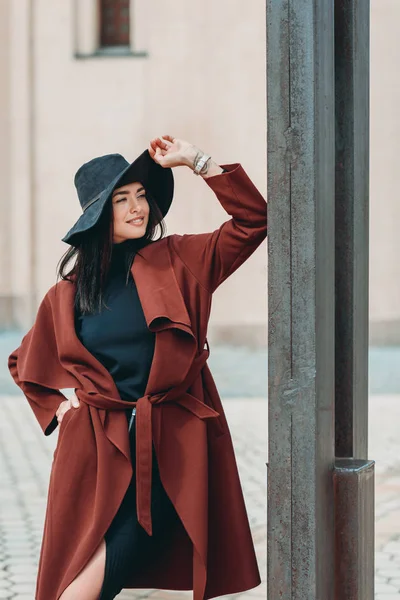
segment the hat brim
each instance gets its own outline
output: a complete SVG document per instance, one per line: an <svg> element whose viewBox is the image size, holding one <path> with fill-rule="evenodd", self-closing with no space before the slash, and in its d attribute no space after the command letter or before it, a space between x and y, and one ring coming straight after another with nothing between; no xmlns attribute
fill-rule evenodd
<svg viewBox="0 0 400 600"><path fill-rule="evenodd" d="M174 188L174 180L171 168L164 168L152 159L147 149L143 153L117 175L78 219L74 225L62 239L66 243L74 246L78 246L82 240L82 236L91 229L96 226L113 192L123 180L125 184L129 181L140 181L153 197L159 208L164 219L172 203Z"/></svg>

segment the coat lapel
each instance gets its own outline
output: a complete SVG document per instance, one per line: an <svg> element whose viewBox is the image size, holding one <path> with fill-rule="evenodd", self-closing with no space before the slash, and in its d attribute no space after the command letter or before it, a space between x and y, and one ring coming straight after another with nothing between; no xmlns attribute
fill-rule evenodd
<svg viewBox="0 0 400 600"><path fill-rule="evenodd" d="M131 271L136 285L148 328L156 334L155 351L145 394L159 393L177 385L183 381L189 369L196 354L197 343L182 293L179 287L171 261L167 237L146 247L140 253L135 256Z"/></svg>
<svg viewBox="0 0 400 600"><path fill-rule="evenodd" d="M164 329L164 319L176 324L178 328L192 334L190 318L181 292L177 282L171 261L167 244L167 238L146 246L141 254L136 254L131 271L134 278L142 305L148 327L154 331L160 331Z"/></svg>

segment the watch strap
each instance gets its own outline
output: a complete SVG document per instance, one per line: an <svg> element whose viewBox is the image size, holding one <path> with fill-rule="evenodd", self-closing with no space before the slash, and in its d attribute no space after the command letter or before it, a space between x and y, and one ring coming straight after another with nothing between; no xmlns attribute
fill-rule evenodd
<svg viewBox="0 0 400 600"><path fill-rule="evenodd" d="M204 166L211 157L211 155L208 155L204 153L203 154L194 165L193 173L196 175L199 175Z"/></svg>

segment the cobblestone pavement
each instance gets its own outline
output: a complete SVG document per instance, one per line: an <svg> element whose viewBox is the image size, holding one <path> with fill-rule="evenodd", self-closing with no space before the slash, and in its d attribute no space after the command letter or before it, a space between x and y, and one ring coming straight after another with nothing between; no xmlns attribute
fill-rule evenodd
<svg viewBox="0 0 400 600"><path fill-rule="evenodd" d="M56 433L46 438L42 433L25 399L20 395L0 397L2 416L0 423L0 599L15 600L33 600L52 453L56 443ZM372 396L370 400L370 458L376 460L376 600L400 600L400 437L397 432L400 421L400 396ZM233 595L238 598L252 600L266 598L266 512L267 404L265 399L250 398L223 399L234 442L236 455L263 583L258 587L245 593ZM155 590L125 590L118 596L119 600L129 600L150 597L154 600L174 600L191 598L193 593Z"/></svg>

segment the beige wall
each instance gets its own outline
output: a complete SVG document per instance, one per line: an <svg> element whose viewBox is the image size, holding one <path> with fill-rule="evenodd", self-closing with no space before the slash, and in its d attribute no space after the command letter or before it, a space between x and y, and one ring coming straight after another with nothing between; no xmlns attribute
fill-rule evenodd
<svg viewBox="0 0 400 600"><path fill-rule="evenodd" d="M11 133L10 114L10 31L10 16L8 3L0 3L0 71L1 75L0 98L0 178L2 191L0 198L0 310L8 321L11 317L11 283L7 249L10 243L9 229L10 211L10 181L8 176L10 169L10 137Z"/></svg>
<svg viewBox="0 0 400 600"><path fill-rule="evenodd" d="M35 160L34 145L35 101L34 92L35 78L33 48L33 21L31 9L32 0L20 0L16 3L9 0L10 62L9 92L10 98L10 143L9 147L10 163L10 194L9 199L11 212L8 227L10 241L7 257L9 269L13 302L13 321L26 327L33 320L36 306L35 295L35 283L36 247L34 243L35 235L35 221L37 214L33 207L35 174L34 170ZM2 5L7 4L3 0Z"/></svg>
<svg viewBox="0 0 400 600"><path fill-rule="evenodd" d="M6 83L0 95L1 119L8 112L10 118L0 144L0 153L18 186L10 190L11 214L2 225L1 240L12 250L0 281L0 293L13 296L15 320L25 327L33 318L39 301L55 280L56 263L67 248L60 240L81 212L73 185L73 175L80 164L97 155L119 151L131 160L145 148L150 138L166 132L189 140L212 154L219 164L240 161L261 192L266 195L265 70L265 1L249 1L244 12L242 0L204 1L199 10L188 0L135 0L132 4L133 46L136 51L148 51L147 59L139 56L75 58L75 54L88 55L96 49L97 0L34 0L35 12L30 14L31 0L2 0L0 18L3 30L0 69ZM400 44L396 31L400 7L394 0L372 0L371 73L371 226L370 311L372 340L400 342L400 294L399 237L396 230L400 215L400 204L396 196L397 144L400 121L397 111L400 89L396 76ZM266 344L266 241L250 259L216 291L210 329L210 340L241 340L255 345ZM211 231L228 218L205 183L183 167L175 169L176 197L167 219L168 233Z"/></svg>
<svg viewBox="0 0 400 600"><path fill-rule="evenodd" d="M399 31L400 5L397 0L373 0L372 5L371 18L371 168L370 257L370 300L371 338L377 341L400 343L400 200L398 179L399 169L400 120L400 83L399 79L400 43Z"/></svg>

